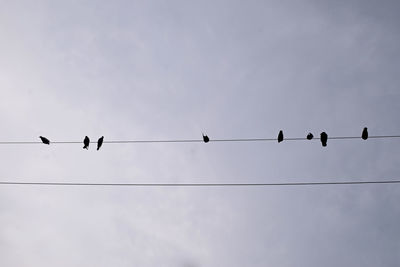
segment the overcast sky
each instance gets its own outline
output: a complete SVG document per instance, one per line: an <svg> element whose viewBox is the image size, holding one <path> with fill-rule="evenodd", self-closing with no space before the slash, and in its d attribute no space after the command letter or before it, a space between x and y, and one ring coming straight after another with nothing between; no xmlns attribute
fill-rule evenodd
<svg viewBox="0 0 400 267"><path fill-rule="evenodd" d="M363 127L368 127L370 135L400 135L400 25L398 1L305 1L238 1L234 0L194 1L0 1L0 141L39 141L38 136L43 135L54 141L81 141L86 134L94 141L103 134L107 140L168 139L200 139L203 131L212 138L275 138L281 128L287 137L304 137L310 130L316 137L324 130L331 136L360 136ZM296 266L400 266L400 185L228 188L39 187L1 185L0 190L0 266L14 267L93 266L189 267ZM355 180L359 181L400 179L399 139L360 140L329 140L325 149L318 140L306 142L151 144L106 144L97 152L93 143L87 152L80 144L25 145L1 145L0 150L0 180L21 182L166 183L264 183L312 181L321 182Z"/></svg>

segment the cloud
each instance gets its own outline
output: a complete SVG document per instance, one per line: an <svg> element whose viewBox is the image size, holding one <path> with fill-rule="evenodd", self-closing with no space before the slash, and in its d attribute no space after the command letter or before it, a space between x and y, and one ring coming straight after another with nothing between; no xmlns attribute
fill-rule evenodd
<svg viewBox="0 0 400 267"><path fill-rule="evenodd" d="M212 138L275 137L282 128L287 137L305 136L311 130L316 137L324 130L331 136L360 135L363 127L369 127L371 135L397 134L400 130L395 121L400 109L398 98L398 22L395 2L351 1L333 3L326 1L253 1L245 4L239 1L220 1L192 3L179 1L162 2L118 1L113 3L84 1L5 4L0 13L1 37L0 48L0 104L1 140L39 141L38 136L43 135L53 140L81 141L86 134L93 140L104 135L106 140L200 138L203 131ZM5 266L247 266L336 266L340 265L397 266L399 261L396 223L400 217L396 202L400 190L394 186L378 186L263 188L128 188L24 187L0 186L0 265ZM325 150L318 141L270 143L146 144L105 144L100 151L82 149L82 144L62 145L1 146L1 180L29 181L118 182L281 182L391 179L398 173L397 140L329 140Z"/></svg>

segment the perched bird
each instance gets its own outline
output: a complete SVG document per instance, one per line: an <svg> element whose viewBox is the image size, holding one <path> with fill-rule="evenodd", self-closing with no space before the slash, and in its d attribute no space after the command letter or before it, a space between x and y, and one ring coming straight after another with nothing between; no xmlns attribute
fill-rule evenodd
<svg viewBox="0 0 400 267"><path fill-rule="evenodd" d="M202 137L203 135L203 140L205 143L209 142L210 139L209 138L206 134L205 136L203 132Z"/></svg>
<svg viewBox="0 0 400 267"><path fill-rule="evenodd" d="M367 127L365 127L362 132L362 136L361 136L363 140L367 140L368 138L368 132Z"/></svg>
<svg viewBox="0 0 400 267"><path fill-rule="evenodd" d="M328 135L324 132L323 131L320 135L320 139L323 147L326 147L327 145Z"/></svg>
<svg viewBox="0 0 400 267"><path fill-rule="evenodd" d="M284 138L283 133L283 132L281 129L278 135L278 143L282 142Z"/></svg>
<svg viewBox="0 0 400 267"><path fill-rule="evenodd" d="M307 140L312 140L314 136L313 135L312 133L308 133L307 138Z"/></svg>
<svg viewBox="0 0 400 267"><path fill-rule="evenodd" d="M42 142L45 144L49 145L50 143L49 139L45 138L47 137L39 136Z"/></svg>
<svg viewBox="0 0 400 267"><path fill-rule="evenodd" d="M103 143L104 137L105 136L103 136L99 138L97 144L97 150L99 150Z"/></svg>
<svg viewBox="0 0 400 267"><path fill-rule="evenodd" d="M83 140L84 145L83 149L87 149L87 151L90 143L90 140L88 136L85 136L84 141Z"/></svg>

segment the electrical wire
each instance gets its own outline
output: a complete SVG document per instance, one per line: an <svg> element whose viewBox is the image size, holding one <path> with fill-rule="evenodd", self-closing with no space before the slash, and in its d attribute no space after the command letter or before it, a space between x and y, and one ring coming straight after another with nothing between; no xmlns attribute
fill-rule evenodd
<svg viewBox="0 0 400 267"><path fill-rule="evenodd" d="M343 181L321 182L297 182L275 183L97 183L75 182L20 182L4 181L0 181L0 185L39 186L102 186L109 187L113 186L120 187L268 187L291 186L318 186L341 185L359 185L394 184L399 184L400 180L376 180L372 181Z"/></svg>
<svg viewBox="0 0 400 267"><path fill-rule="evenodd" d="M205 142L201 139L173 139L171 140L106 140L102 143L107 144L115 144L138 143L201 143ZM258 142L277 141L277 138L235 138L229 139L210 139L209 143L210 142ZM0 141L0 145L17 145L40 144L44 144L40 141ZM400 135L384 135L380 136L369 136L368 139L389 139L400 138ZM336 137L329 137L329 140L335 140L358 139L362 138L359 136L338 136ZM295 137L293 138L285 138L284 141L312 141L319 140L317 137L311 140L301 137ZM51 144L80 144L84 141L51 141ZM93 144L98 143L95 141L90 142Z"/></svg>

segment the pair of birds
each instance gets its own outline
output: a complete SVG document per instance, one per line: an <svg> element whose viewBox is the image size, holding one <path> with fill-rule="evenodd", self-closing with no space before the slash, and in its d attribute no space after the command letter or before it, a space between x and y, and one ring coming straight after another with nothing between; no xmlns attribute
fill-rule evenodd
<svg viewBox="0 0 400 267"><path fill-rule="evenodd" d="M84 141L83 140L84 145L83 149L87 149L88 150L90 144L90 140L88 136L85 136ZM97 144L97 150L99 150L100 149L102 145L104 140L104 136L103 136L99 138ZM50 140L45 137L41 136L38 137L41 139L42 143L49 145L50 144Z"/></svg>
<svg viewBox="0 0 400 267"><path fill-rule="evenodd" d="M320 139L323 147L326 147L327 145L328 136L326 132L322 132L320 135ZM367 140L368 138L368 131L367 127L364 127L361 137L363 140ZM282 142L284 138L282 130L281 129L278 135L278 143ZM307 137L307 140L312 140L314 136L313 135L312 133L308 133Z"/></svg>
<svg viewBox="0 0 400 267"><path fill-rule="evenodd" d="M83 140L84 145L83 149L87 149L87 151L90 143L90 140L88 136L85 136L84 141ZM97 150L99 150L100 149L102 145L104 140L104 136L103 136L99 138L97 142Z"/></svg>

